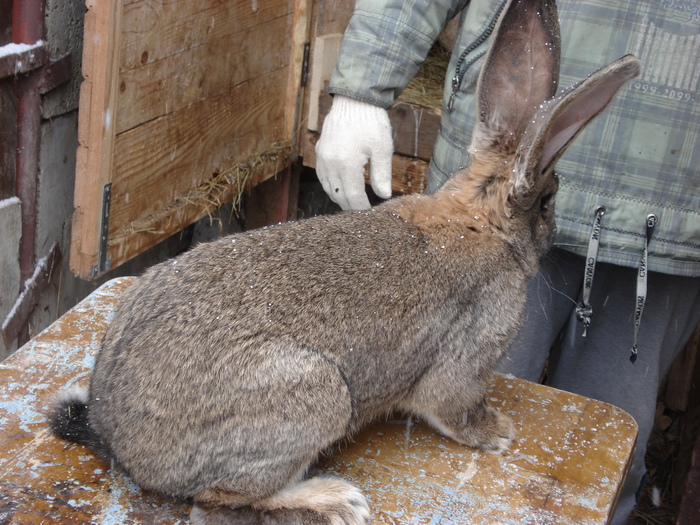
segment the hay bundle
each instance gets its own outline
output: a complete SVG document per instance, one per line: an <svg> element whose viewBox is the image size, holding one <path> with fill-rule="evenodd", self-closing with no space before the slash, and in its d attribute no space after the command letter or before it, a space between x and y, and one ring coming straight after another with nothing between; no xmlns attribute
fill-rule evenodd
<svg viewBox="0 0 700 525"><path fill-rule="evenodd" d="M239 212L242 194L256 184L263 181L267 176L276 174L291 163L292 148L290 142L282 141L271 145L264 151L250 157L244 161L224 170L214 172L212 176L188 192L187 196L175 200L146 216L131 222L129 226L111 234L108 243L111 246L135 234L143 234L162 235L168 233L161 227L165 222L169 222L173 217L190 218L186 222L180 223L182 227L199 218L207 215L212 218L211 214L225 203L232 202L234 211Z"/></svg>
<svg viewBox="0 0 700 525"><path fill-rule="evenodd" d="M411 103L417 104L438 110L441 110L447 67L451 53L451 51L442 44L438 42L432 48L416 76L409 84L401 95L401 99Z"/></svg>

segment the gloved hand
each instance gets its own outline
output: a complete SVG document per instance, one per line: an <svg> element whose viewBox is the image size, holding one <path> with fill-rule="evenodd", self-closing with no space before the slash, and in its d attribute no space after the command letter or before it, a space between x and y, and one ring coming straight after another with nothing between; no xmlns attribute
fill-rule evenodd
<svg viewBox="0 0 700 525"><path fill-rule="evenodd" d="M316 168L318 177L324 189L331 199L345 209L366 209L370 207L364 184L364 166L370 161L370 183L375 194L382 198L391 198L391 173L393 149L392 131L387 111L377 106L339 95L335 95L331 109L325 119L320 139L316 145L317 163Z"/></svg>

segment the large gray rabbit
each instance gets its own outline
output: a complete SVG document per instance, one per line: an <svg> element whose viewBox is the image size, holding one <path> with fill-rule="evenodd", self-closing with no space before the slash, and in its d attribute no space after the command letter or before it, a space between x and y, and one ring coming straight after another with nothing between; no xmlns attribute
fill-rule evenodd
<svg viewBox="0 0 700 525"><path fill-rule="evenodd" d="M639 73L639 62L632 55L621 58L554 100L558 74L559 29L553 0L512 0L499 21L478 85L479 121L470 147L472 162L433 196L415 195L393 199L371 210L319 217L222 238L150 269L129 290L119 306L97 359L88 394L63 399L51 420L56 434L87 445L122 469L143 488L194 501L193 523L272 523L363 524L369 521L368 503L359 491L344 481L319 477L305 480L307 469L324 451L374 419L398 408L418 416L457 442L488 451L505 452L513 437L512 423L485 403L486 381L520 326L527 286L555 235L553 197L558 188L553 166L570 141L602 109L625 82Z"/></svg>

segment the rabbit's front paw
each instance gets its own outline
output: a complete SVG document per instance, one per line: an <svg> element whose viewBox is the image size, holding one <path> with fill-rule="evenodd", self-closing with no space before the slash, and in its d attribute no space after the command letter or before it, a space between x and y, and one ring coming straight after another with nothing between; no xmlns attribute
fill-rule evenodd
<svg viewBox="0 0 700 525"><path fill-rule="evenodd" d="M487 414L482 421L482 424L477 427L477 447L487 452L497 454L505 454L510 447L515 436L514 426L510 418L502 414L496 410L488 407Z"/></svg>
<svg viewBox="0 0 700 525"><path fill-rule="evenodd" d="M515 435L513 423L510 419L484 403L462 413L460 417L439 420L434 417L429 417L428 421L445 434L458 442L490 453L505 454L511 445Z"/></svg>

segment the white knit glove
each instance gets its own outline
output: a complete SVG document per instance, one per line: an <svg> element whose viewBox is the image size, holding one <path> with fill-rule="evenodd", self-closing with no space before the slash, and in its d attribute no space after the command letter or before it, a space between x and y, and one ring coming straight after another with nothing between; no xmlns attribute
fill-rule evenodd
<svg viewBox="0 0 700 525"><path fill-rule="evenodd" d="M331 199L345 209L366 209L370 207L364 184L364 166L370 161L370 183L376 195L385 199L391 197L391 172L393 149L392 130L387 111L377 106L339 95L335 95L331 109L324 121L321 137L316 145L317 162L316 167L318 177L324 189Z"/></svg>

